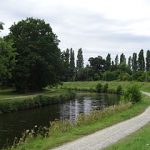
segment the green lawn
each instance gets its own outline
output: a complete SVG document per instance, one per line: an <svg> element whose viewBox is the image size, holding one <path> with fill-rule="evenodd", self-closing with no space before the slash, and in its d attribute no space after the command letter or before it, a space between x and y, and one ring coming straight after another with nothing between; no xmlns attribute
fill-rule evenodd
<svg viewBox="0 0 150 150"><path fill-rule="evenodd" d="M125 138L121 140L117 143L105 149L106 150L150 150L150 122L149 124L145 126L136 132L129 136L128 136Z"/></svg>
<svg viewBox="0 0 150 150"><path fill-rule="evenodd" d="M104 81L86 81L82 82L79 81L75 82L64 82L63 86L62 87L62 88L67 89L83 90L86 90L95 89L95 88L98 83L102 83L103 84L107 83L109 84L109 88L112 89L116 89L118 85L120 85L124 88L126 89L129 85L130 86L134 84L137 84L141 89L142 90L148 92L150 92L150 82L143 82L127 81L106 81L108 82Z"/></svg>
<svg viewBox="0 0 150 150"><path fill-rule="evenodd" d="M11 100L16 99L16 98L21 100L23 98L31 98L42 94L43 95L49 95L53 96L61 94L65 92L66 91L62 89L58 89L55 88L51 89L43 90L42 92L30 93L26 94L22 94L16 93L16 91L12 89L10 89L0 90L0 101L3 100Z"/></svg>

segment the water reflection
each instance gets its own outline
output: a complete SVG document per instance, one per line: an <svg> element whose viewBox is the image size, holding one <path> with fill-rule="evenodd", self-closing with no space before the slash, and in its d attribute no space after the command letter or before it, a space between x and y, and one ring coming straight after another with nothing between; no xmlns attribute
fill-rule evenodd
<svg viewBox="0 0 150 150"><path fill-rule="evenodd" d="M102 109L107 106L115 104L118 100L119 98L115 95L110 95L86 94L81 94L74 99L66 102L62 104L51 105L51 106L41 108L32 110L18 112L7 114L0 115L0 148L6 144L11 144L15 136L16 137L20 137L22 132L27 129L31 129L34 125L43 126L49 126L49 121L52 121L56 119L62 119L60 120L66 119L70 119L68 120L72 121L76 120L79 114L82 113L88 113L93 110L98 109Z"/></svg>

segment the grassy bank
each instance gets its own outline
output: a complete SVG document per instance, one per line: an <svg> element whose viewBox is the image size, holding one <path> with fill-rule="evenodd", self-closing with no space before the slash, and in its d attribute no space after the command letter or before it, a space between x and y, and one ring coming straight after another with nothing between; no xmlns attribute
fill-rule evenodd
<svg viewBox="0 0 150 150"><path fill-rule="evenodd" d="M75 93L65 90L58 90L56 91L46 91L42 93L38 93L25 95L19 95L11 91L4 91L0 93L0 113L5 113L17 111L26 110L41 107L53 104L61 103L67 100L69 100L75 97ZM8 95L5 97L4 98L5 94ZM8 94L6 94L6 93L10 93Z"/></svg>
<svg viewBox="0 0 150 150"><path fill-rule="evenodd" d="M49 136L44 138L40 136L38 136L34 138L29 138L25 143L21 143L21 145L15 148L12 149L15 150L47 150L47 149L55 147L62 144L63 143L74 140L83 136L94 132L117 123L118 122L131 118L136 115L144 111L146 107L150 105L149 97L145 96L143 96L143 100L140 102L133 105L129 104L125 104L113 107L108 108L102 112L94 112L90 115L81 115L78 120L76 124L73 125L68 122L60 122L58 121L53 123L53 128L49 130Z"/></svg>
<svg viewBox="0 0 150 150"><path fill-rule="evenodd" d="M129 81L131 82L127 81L108 81L110 82L106 81L108 82L104 81L86 81L82 82L78 81L79 82L65 82L61 88L66 89L70 89L82 91L95 91L96 85L99 83L103 84L103 85L107 83L108 83L109 86L108 91L109 89L108 93L110 90L110 93L116 90L118 88L116 87L120 85L124 88L122 89L125 89L130 86L134 84L137 84L140 88L142 90L148 92L150 92L150 83L148 82L141 82Z"/></svg>
<svg viewBox="0 0 150 150"><path fill-rule="evenodd" d="M149 150L150 148L150 122L149 124L145 126L136 132L131 135L130 135L125 138L121 140L117 143L105 149L108 150Z"/></svg>

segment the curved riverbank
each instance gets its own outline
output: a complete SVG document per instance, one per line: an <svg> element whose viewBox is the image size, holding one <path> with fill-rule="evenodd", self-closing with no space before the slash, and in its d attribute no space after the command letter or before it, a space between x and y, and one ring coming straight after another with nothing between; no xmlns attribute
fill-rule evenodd
<svg viewBox="0 0 150 150"><path fill-rule="evenodd" d="M80 123L79 125L71 126L67 123L69 122L57 122L55 127L56 127L53 133L49 136L45 138L38 136L34 138L30 138L24 143L23 143L17 147L11 149L16 150L24 149L33 150L44 150L58 146L66 142L68 142L79 138L83 136L83 135L87 135L94 132L104 128L108 127L117 123L131 118L143 112L150 104L149 97L145 96L143 96L143 100L140 102L136 104L132 105L124 104L123 106L115 106L115 109L113 109L106 111L105 116L102 112L103 115L102 115L97 114L101 117L97 117L96 121L93 117L93 115L96 117L95 115L96 115L95 113L93 114L84 118L84 116L83 115L80 119ZM59 129L59 124L61 128ZM89 120L87 119L90 118Z"/></svg>

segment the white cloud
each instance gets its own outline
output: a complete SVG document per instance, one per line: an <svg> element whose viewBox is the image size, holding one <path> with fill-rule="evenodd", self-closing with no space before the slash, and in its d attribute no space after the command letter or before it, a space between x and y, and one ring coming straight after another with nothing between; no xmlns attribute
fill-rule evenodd
<svg viewBox="0 0 150 150"><path fill-rule="evenodd" d="M58 36L61 41L60 46L61 49L64 49L72 47L77 51L78 48L82 47L84 51L84 55L87 61L88 57L100 55L106 56L107 52L112 53L113 57L117 53L126 53L127 55L131 55L133 51L138 51L142 48L145 49L149 49L150 33L150 1L146 0L54 0L28 0L24 1L16 0L0 0L0 21L5 22L5 30L1 32L1 35L6 35L9 31L8 29L13 23L18 21L27 17L34 17L43 19L51 25L54 31Z"/></svg>

